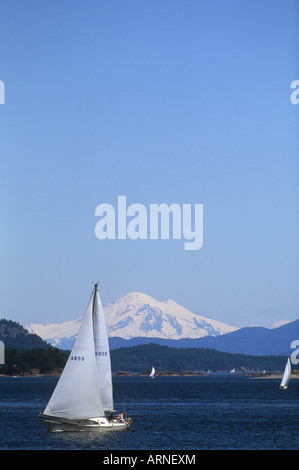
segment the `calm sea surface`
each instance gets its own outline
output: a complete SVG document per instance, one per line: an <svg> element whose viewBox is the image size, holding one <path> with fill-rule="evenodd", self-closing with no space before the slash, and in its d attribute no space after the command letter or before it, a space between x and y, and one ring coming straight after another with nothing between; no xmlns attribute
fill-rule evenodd
<svg viewBox="0 0 299 470"><path fill-rule="evenodd" d="M141 450L181 450L254 449L265 450L269 449L286 450L299 448L299 380L292 380L287 391L279 390L279 379L254 379L246 377L219 375L197 377L159 377L154 380L145 377L113 377L115 408L119 411L125 408L126 413L132 417L133 421L132 427L127 432L103 433L48 433L38 418L39 412L43 411L53 391L58 379L53 377L33 378L0 378L0 449L19 450Z"/></svg>

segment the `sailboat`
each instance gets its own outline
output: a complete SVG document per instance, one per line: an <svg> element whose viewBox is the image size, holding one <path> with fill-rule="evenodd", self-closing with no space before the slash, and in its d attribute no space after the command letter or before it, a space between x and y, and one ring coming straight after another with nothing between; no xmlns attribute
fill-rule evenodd
<svg viewBox="0 0 299 470"><path fill-rule="evenodd" d="M153 379L155 378L155 372L156 372L154 367L152 365L152 369L150 374L149 377Z"/></svg>
<svg viewBox="0 0 299 470"><path fill-rule="evenodd" d="M288 357L284 372L281 382L280 387L282 389L287 389L291 373L291 365L290 360Z"/></svg>
<svg viewBox="0 0 299 470"><path fill-rule="evenodd" d="M94 430L98 431L123 430L128 429L132 421L123 417L122 412L118 417L114 417L113 393L110 354L108 339L104 314L98 289L98 283L96 283L91 296L75 342L62 374L50 399L43 413L38 416L49 432L70 431L87 431Z"/></svg>
<svg viewBox="0 0 299 470"><path fill-rule="evenodd" d="M234 367L230 372L231 373L235 373L236 371Z"/></svg>

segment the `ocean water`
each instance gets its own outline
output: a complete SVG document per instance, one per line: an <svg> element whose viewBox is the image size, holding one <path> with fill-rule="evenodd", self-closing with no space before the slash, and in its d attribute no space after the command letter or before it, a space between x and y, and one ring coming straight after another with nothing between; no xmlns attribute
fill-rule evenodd
<svg viewBox="0 0 299 470"><path fill-rule="evenodd" d="M127 415L132 417L133 422L129 431L110 433L48 433L38 418L38 414L43 411L53 391L58 379L53 377L19 378L0 378L0 450L7 450L170 450L226 450L230 449L249 450L294 450L299 448L299 380L291 381L288 389L284 391L279 389L279 379L254 379L247 377L224 375L213 375L196 377L159 377L153 380L146 377L113 377L115 408L119 411L124 409Z"/></svg>

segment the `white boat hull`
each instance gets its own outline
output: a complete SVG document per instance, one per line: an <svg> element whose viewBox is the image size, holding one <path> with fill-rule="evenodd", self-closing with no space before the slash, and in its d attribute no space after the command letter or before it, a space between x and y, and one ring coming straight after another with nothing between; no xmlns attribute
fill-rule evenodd
<svg viewBox="0 0 299 470"><path fill-rule="evenodd" d="M122 431L127 430L130 426L132 422L130 418L122 421L118 421L117 419L109 420L104 417L99 417L90 419L80 420L72 420L41 414L39 417L41 421L42 421L48 432L85 432L94 431L98 432L113 431Z"/></svg>

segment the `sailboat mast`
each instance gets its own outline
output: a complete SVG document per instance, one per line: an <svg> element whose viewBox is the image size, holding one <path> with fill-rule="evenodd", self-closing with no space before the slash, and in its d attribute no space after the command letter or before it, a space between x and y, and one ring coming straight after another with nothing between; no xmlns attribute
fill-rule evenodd
<svg viewBox="0 0 299 470"><path fill-rule="evenodd" d="M101 394L103 407L105 411L110 411L114 410L113 401L112 379L110 354L109 347L109 343L104 313L98 289L98 282L94 286L93 313L93 331L95 350L95 354L99 385Z"/></svg>
<svg viewBox="0 0 299 470"><path fill-rule="evenodd" d="M98 290L98 282L94 284L94 291L93 306L92 311L94 316L95 309L95 305L96 293Z"/></svg>

